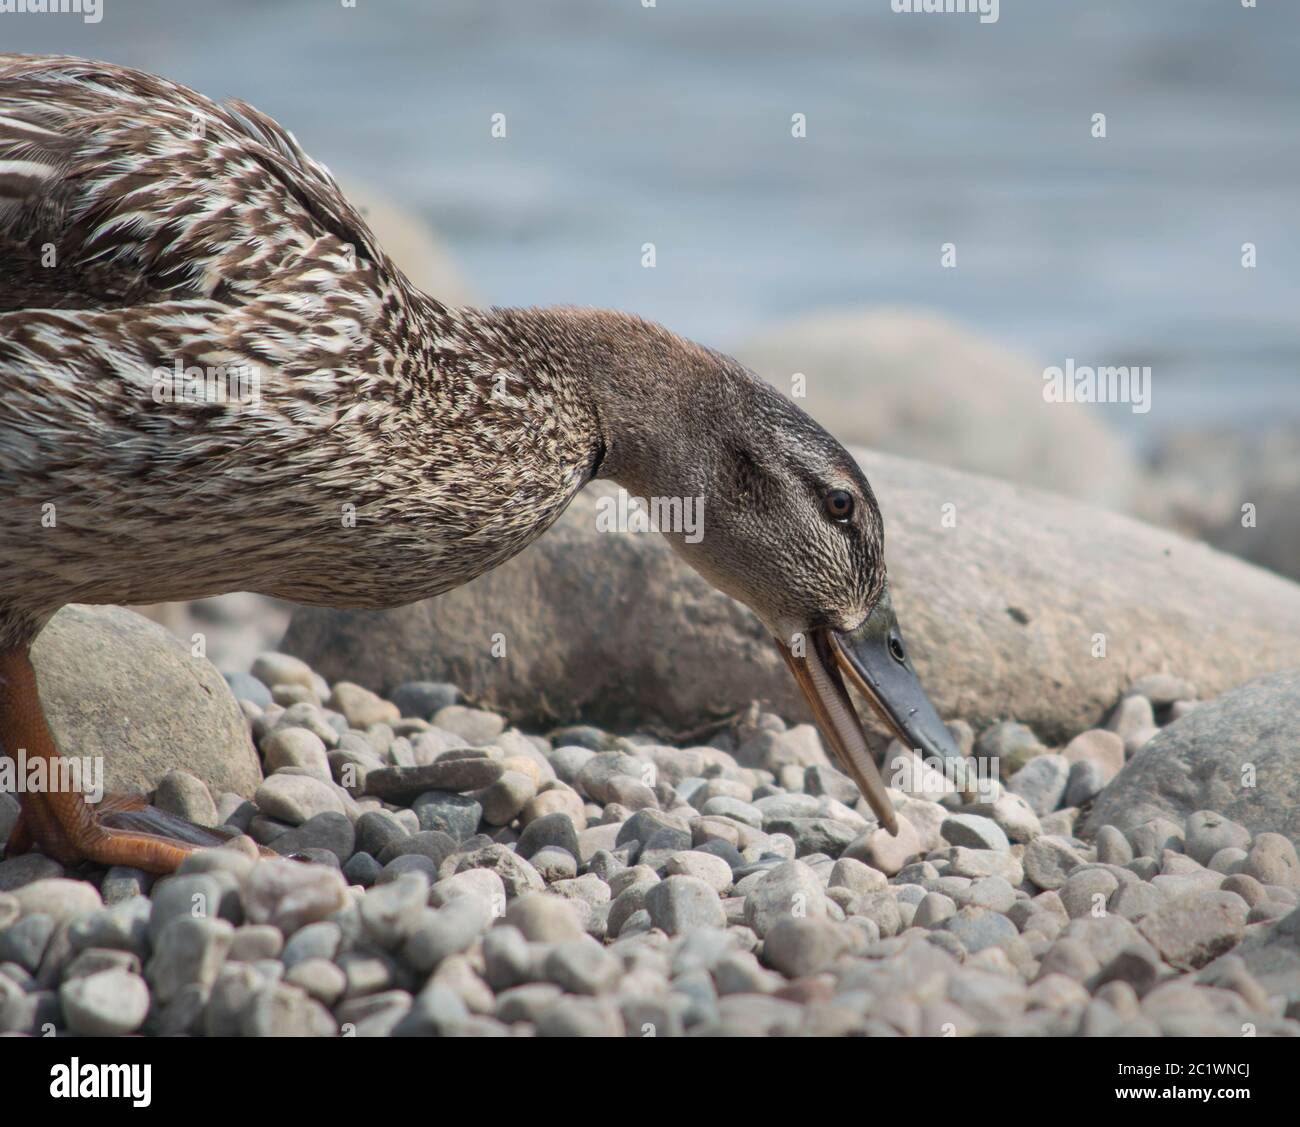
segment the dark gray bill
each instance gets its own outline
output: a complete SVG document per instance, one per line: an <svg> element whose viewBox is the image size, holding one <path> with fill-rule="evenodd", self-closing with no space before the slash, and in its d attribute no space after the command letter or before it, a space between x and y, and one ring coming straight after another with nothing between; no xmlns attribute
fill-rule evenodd
<svg viewBox="0 0 1300 1127"><path fill-rule="evenodd" d="M904 746L920 752L922 756L958 760L964 758L924 691L902 641L887 587L874 609L859 627L849 632L829 631L837 663L848 680L869 702L885 724Z"/></svg>

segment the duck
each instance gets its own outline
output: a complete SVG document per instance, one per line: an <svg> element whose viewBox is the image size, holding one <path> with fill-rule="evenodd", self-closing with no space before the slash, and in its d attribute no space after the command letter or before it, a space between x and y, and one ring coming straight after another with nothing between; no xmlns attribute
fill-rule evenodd
<svg viewBox="0 0 1300 1127"><path fill-rule="evenodd" d="M888 833L898 833L897 816L848 688L854 688L907 748L949 761L962 756L921 685L891 604L880 509L869 482L846 449L788 398L731 358L633 314L585 307L453 308L413 287L327 171L277 122L241 101L216 102L176 82L123 66L71 57L0 54L0 619L0 744L9 758L48 761L61 754L44 715L29 649L51 616L67 603L134 604L195 599L243 589L320 607L388 608L439 595L508 560L545 532L588 481L608 478L637 498L698 500L702 525L692 533L661 527L672 548L714 586L749 607L772 636L833 753ZM141 795L91 796L65 781L21 798L6 857L34 848L67 865L127 865L155 873L173 872L189 853L227 838L151 807Z"/></svg>

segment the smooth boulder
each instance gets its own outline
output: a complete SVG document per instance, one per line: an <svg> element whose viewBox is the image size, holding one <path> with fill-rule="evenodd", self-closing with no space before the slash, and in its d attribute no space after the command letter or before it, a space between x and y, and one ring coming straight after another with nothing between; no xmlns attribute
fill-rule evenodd
<svg viewBox="0 0 1300 1127"><path fill-rule="evenodd" d="M1172 670L1210 697L1255 676L1300 663L1300 586L1175 534L1067 499L916 461L860 450L858 456L884 512L886 551L901 627L927 689L944 718L963 718L977 728L1010 716L1030 725L1042 739L1058 743L1099 724L1131 681L1146 673ZM345 678L382 690L411 679L451 680L477 700L524 725L585 718L614 727L686 731L759 698L792 721L807 718L805 705L776 650L757 619L679 561L658 534L597 532L596 501L617 491L611 483L597 481L581 493L548 533L514 560L443 597L385 613L299 609L282 644L331 680Z"/></svg>
<svg viewBox="0 0 1300 1127"><path fill-rule="evenodd" d="M135 793L151 793L168 773L180 767L205 782L214 796L227 791L251 797L263 778L241 711L223 677L206 658L192 656L189 647L143 616L116 606L69 605L56 614L33 645L32 656L44 710L59 749L67 757L103 756L105 790Z"/></svg>
<svg viewBox="0 0 1300 1127"><path fill-rule="evenodd" d="M1255 834L1274 832L1300 842L1300 667L1256 679L1203 705L1165 727L1137 752L1099 797L1086 825L1091 834L1107 823L1125 831L1158 817L1183 820L1198 810L1213 810Z"/></svg>

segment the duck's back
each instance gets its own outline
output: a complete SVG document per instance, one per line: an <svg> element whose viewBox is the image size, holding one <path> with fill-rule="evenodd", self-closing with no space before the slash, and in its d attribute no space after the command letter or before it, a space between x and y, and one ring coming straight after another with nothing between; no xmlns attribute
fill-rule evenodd
<svg viewBox="0 0 1300 1127"><path fill-rule="evenodd" d="M0 526L0 621L8 601L55 608L67 601L147 601L245 589L269 590L302 601L389 606L456 585L516 551L565 504L580 483L586 452L576 443L556 458L553 419L518 424L492 396L493 363L460 346L450 312L408 286L324 168L305 155L286 131L247 106L218 104L166 79L83 59L0 56L0 478L8 521Z"/></svg>

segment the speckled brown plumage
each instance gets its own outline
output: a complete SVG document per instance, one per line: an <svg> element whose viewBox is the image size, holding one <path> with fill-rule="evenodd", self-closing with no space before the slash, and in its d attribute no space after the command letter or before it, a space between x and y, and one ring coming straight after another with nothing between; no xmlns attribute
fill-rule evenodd
<svg viewBox="0 0 1300 1127"><path fill-rule="evenodd" d="M599 439L571 385L552 380L563 332L538 340L547 320L448 310L409 286L329 177L282 129L246 106L222 107L174 83L103 63L0 56L0 485L8 518L0 545L0 641L29 633L62 603L187 598L241 587L301 600L387 606L446 590L510 556L550 523L589 475ZM260 402L242 407L154 403L152 372L181 365L253 365L260 377Z"/></svg>

